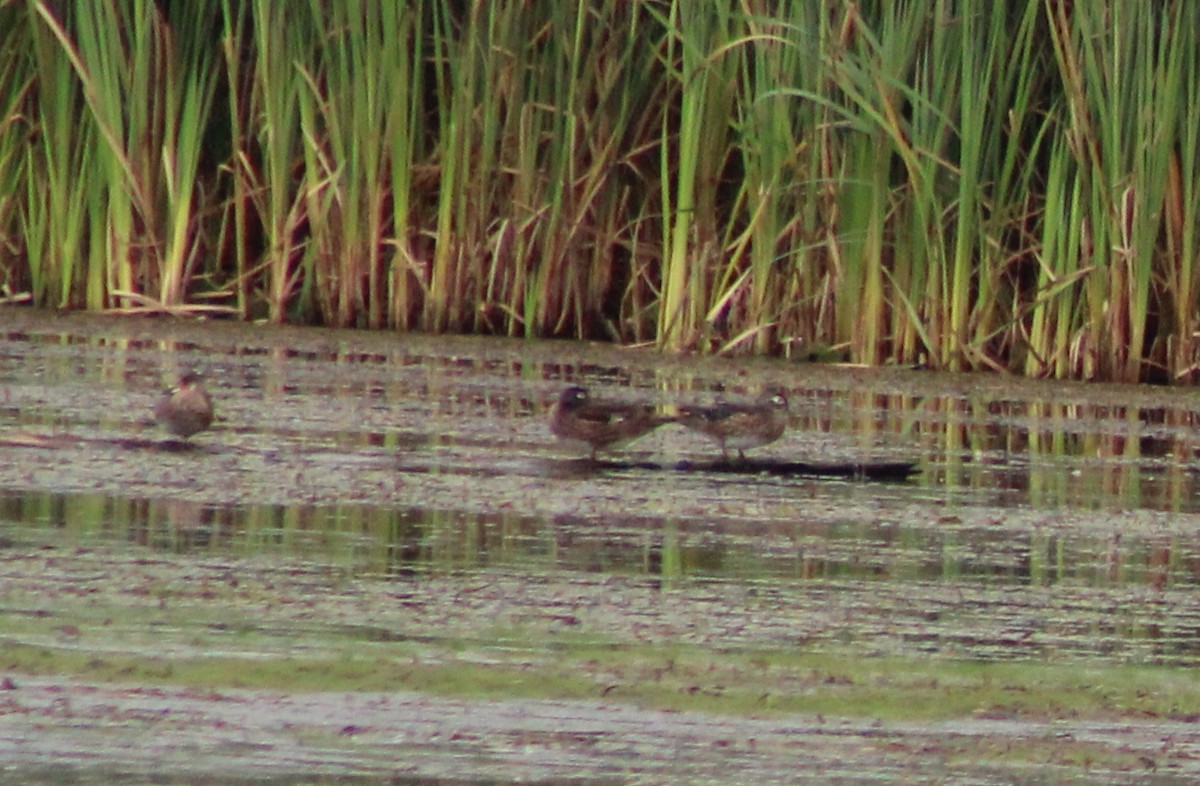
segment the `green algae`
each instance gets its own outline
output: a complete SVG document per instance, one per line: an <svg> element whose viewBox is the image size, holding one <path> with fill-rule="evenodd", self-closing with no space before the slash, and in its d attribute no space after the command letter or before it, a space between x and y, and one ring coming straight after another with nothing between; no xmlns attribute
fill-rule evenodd
<svg viewBox="0 0 1200 786"><path fill-rule="evenodd" d="M775 650L724 652L701 647L653 643L639 646L585 641L569 642L530 630L509 632L522 646L499 648L452 640L392 642L364 649L356 642L308 631L297 648L309 654L257 651L253 638L239 642L246 655L222 655L206 636L182 629L194 644L192 654L161 655L155 652L119 651L92 635L90 647L19 644L20 631L5 636L0 669L13 674L67 675L90 681L172 684L205 690L266 689L294 691L410 691L468 699L600 699L652 709L758 716L798 713L908 721L980 717L1040 719L1188 718L1200 707L1200 688L1184 668L1114 665L977 663L938 658L868 657L849 652L816 654Z"/></svg>
<svg viewBox="0 0 1200 786"><path fill-rule="evenodd" d="M1049 718L1184 718L1200 706L1200 687L1192 685L1188 667L1093 656L1082 646L1074 655L1056 638L1057 655L1017 660L924 653L927 640L903 647L903 625L878 586L875 601L892 630L878 631L865 610L855 606L863 630L846 626L833 636L812 637L828 598L811 583L775 585L769 595L683 580L667 590L636 576L597 576L569 571L456 573L401 582L363 580L334 567L275 558L207 558L114 548L20 550L14 546L4 552L5 587L0 593L0 668L13 673L72 675L85 680L155 682L213 690L229 688L364 691L409 690L443 696L498 699L595 699L651 708L754 716L799 713L912 721L978 717ZM1029 602L1046 603L1047 595L1035 589ZM808 630L802 633L786 621L804 619Z"/></svg>

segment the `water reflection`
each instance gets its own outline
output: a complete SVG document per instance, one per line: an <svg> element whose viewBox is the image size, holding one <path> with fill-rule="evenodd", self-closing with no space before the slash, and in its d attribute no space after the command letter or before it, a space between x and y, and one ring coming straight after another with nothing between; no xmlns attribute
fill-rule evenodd
<svg viewBox="0 0 1200 786"><path fill-rule="evenodd" d="M560 570L652 576L667 579L776 580L967 581L993 586L1144 586L1157 589L1200 585L1200 531L1122 533L964 526L951 515L918 525L870 522L740 521L704 522L662 518L635 518L603 523L572 515L547 520L516 514L483 514L412 507L397 509L359 505L219 506L174 499L8 492L0 495L0 528L10 544L47 535L68 535L73 543L122 542L178 553L263 554L326 562L357 576L404 577L482 569Z"/></svg>
<svg viewBox="0 0 1200 786"><path fill-rule="evenodd" d="M928 470L923 483L950 490L995 491L991 502L1028 505L1041 508L1146 509L1191 513L1199 511L1196 463L1199 414L1189 406L1175 408L1067 401L995 400L948 395L920 396L851 391L840 394L821 390L793 425L797 430L847 435L865 452L886 444L916 444Z"/></svg>

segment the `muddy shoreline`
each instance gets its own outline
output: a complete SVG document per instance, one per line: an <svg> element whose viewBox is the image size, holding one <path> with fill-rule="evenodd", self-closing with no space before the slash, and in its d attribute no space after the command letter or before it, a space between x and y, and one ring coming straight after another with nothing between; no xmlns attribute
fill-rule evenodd
<svg viewBox="0 0 1200 786"><path fill-rule="evenodd" d="M21 771L24 784L38 782L40 765L47 782L94 782L155 777L180 782L252 782L385 780L390 783L454 782L729 783L831 782L822 773L841 783L1185 783L1197 777L1200 735L1193 723L1029 721L986 719L919 724L816 717L769 720L654 711L608 703L549 701L461 701L410 693L292 693L257 691L202 691L139 687L22 677L15 688L0 694L0 731L7 772ZM1073 759L1081 753L1099 758L1102 751L1118 752L1128 771L1081 771ZM1058 762L1014 765L1007 759L1037 745ZM0 782L19 782L1 773Z"/></svg>

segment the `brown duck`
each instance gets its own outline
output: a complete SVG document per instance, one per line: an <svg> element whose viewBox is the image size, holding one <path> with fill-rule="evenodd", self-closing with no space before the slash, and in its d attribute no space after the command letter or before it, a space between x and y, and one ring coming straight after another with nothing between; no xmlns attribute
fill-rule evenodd
<svg viewBox="0 0 1200 786"><path fill-rule="evenodd" d="M710 406L681 407L677 421L715 441L721 449L723 458L728 461L730 449L736 449L740 460L745 460L744 451L770 443L780 438L786 428L788 420L788 399L785 389L773 388L765 392L755 403L739 404L723 402Z"/></svg>
<svg viewBox="0 0 1200 786"><path fill-rule="evenodd" d="M641 437L663 424L674 421L673 417L658 414L650 404L603 402L592 399L587 389L580 386L570 386L563 390L551 414L549 428L561 441L589 447L591 459L595 460L597 451L614 447Z"/></svg>
<svg viewBox="0 0 1200 786"><path fill-rule="evenodd" d="M214 411L211 399L203 385L200 376L192 372L183 376L176 387L167 390L155 405L154 412L156 421L169 433L173 436L186 439L210 427L214 417Z"/></svg>

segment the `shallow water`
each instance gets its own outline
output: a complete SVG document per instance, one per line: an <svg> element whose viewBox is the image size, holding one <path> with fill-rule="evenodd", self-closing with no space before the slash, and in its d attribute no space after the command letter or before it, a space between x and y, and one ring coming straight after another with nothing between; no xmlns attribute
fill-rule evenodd
<svg viewBox="0 0 1200 786"><path fill-rule="evenodd" d="M431 337L8 312L0 317L0 552L125 545L189 562L268 559L274 564L313 566L373 587L412 581L452 583L474 575L503 584L531 576L641 582L680 590L688 602L655 613L687 616L691 641L717 635L726 647L797 646L816 652L854 646L863 652L1012 661L1075 658L1091 663L1200 664L1200 530L1195 463L1200 399L1191 390L1031 382L994 377L678 357L585 344ZM751 396L768 383L787 385L793 419L784 438L751 454L785 461L919 461L921 472L903 483L678 469L712 460L712 445L676 426L668 426L597 466L555 442L544 425L549 406L567 382L582 382L602 397L660 402L667 409L682 402ZM219 422L185 449L167 442L148 418L159 389L186 369L202 372L217 403ZM723 598L770 598L771 616L715 609L703 599L714 591ZM443 636L472 634L482 617L445 609ZM281 622L267 650L307 635L299 619ZM24 642L61 642L62 633L49 630ZM134 639L162 633L134 628L121 633ZM624 637L618 620L605 635Z"/></svg>
<svg viewBox="0 0 1200 786"><path fill-rule="evenodd" d="M1184 391L1129 386L1059 385L996 378L682 358L570 344L439 338L84 318L43 319L10 312L0 362L0 507L5 522L55 530L61 537L130 539L156 548L248 551L267 549L340 564L370 574L496 564L544 566L550 543L555 566L587 570L601 544L617 570L660 571L633 558L647 537L676 532L669 561L681 576L764 579L821 576L977 580L1022 585L1067 581L1106 586L1190 586L1200 546L1195 461L1199 398ZM604 397L675 403L752 394L766 383L785 382L793 394L791 429L781 441L750 454L785 461L918 460L922 472L903 483L704 472L713 447L678 426L667 426L597 467L556 443L543 424L552 399L566 381L584 381ZM186 368L203 371L217 400L219 424L183 450L163 438L148 418L160 386ZM681 461L701 471L675 471Z"/></svg>

